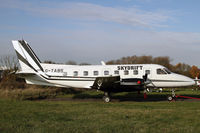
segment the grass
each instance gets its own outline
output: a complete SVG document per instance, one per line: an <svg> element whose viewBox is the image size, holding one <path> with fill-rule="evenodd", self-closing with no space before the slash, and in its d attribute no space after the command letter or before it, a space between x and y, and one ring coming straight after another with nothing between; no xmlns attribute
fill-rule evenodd
<svg viewBox="0 0 200 133"><path fill-rule="evenodd" d="M74 91L76 90L62 88L52 87L44 87L33 85L26 85L26 87L24 88L17 88L13 89L3 88L0 86L0 98L8 99L21 100L37 100L44 99L55 98L56 96L60 96L66 94L74 94L80 91Z"/></svg>
<svg viewBox="0 0 200 133"><path fill-rule="evenodd" d="M150 100L139 102L133 99L129 99L130 95L134 97L135 93L120 93L113 96L114 102L109 103L105 103L101 100L102 93L98 93L93 91L85 91L87 92L82 92L72 95L73 94L62 96L62 98L72 98L73 100L59 101L50 101L46 100L38 101L25 101L0 99L0 132L7 133L15 132L16 133L26 132L31 133L42 133L46 132L53 133L57 132L76 133L131 133L135 132L140 133L152 133L150 132L158 133L162 132L165 133L178 132L185 133L200 132L200 102L196 101L182 101L170 102L163 100L153 102ZM198 96L200 91L183 90L176 93L193 95ZM150 99L153 97L161 97L169 94L169 92L167 91L162 94L156 93L149 94ZM91 98L95 99L90 101L82 100L77 101L73 99L77 99L80 97L82 99ZM123 99L116 102L116 98Z"/></svg>

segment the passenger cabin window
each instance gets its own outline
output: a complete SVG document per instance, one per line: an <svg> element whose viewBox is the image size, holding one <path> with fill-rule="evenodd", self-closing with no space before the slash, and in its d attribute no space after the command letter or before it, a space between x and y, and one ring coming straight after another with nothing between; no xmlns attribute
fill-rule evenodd
<svg viewBox="0 0 200 133"><path fill-rule="evenodd" d="M162 69L157 69L157 74L161 75L166 74L168 73L166 72Z"/></svg>
<svg viewBox="0 0 200 133"><path fill-rule="evenodd" d="M148 75L150 74L150 70L145 70L145 74L149 74Z"/></svg>
<svg viewBox="0 0 200 133"><path fill-rule="evenodd" d="M109 71L104 71L104 75L109 75Z"/></svg>
<svg viewBox="0 0 200 133"><path fill-rule="evenodd" d="M138 70L134 70L133 73L133 75L138 75Z"/></svg>
<svg viewBox="0 0 200 133"><path fill-rule="evenodd" d="M96 76L100 75L99 74L99 72L97 71L93 71L93 75Z"/></svg>
<svg viewBox="0 0 200 133"><path fill-rule="evenodd" d="M83 74L84 76L88 76L88 71L84 71Z"/></svg>
<svg viewBox="0 0 200 133"><path fill-rule="evenodd" d="M73 76L78 76L78 71L74 71Z"/></svg>
<svg viewBox="0 0 200 133"><path fill-rule="evenodd" d="M128 75L129 73L128 69L127 71L126 69L124 72L124 75Z"/></svg>
<svg viewBox="0 0 200 133"><path fill-rule="evenodd" d="M115 71L114 72L115 75L119 75L119 71L117 70Z"/></svg>

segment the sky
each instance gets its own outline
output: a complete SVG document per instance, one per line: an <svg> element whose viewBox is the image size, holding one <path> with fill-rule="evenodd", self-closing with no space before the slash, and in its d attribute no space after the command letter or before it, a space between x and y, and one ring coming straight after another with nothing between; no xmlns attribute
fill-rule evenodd
<svg viewBox="0 0 200 133"><path fill-rule="evenodd" d="M168 56L172 59L172 63L175 64L180 62L200 67L200 63L199 59L200 55L200 15L199 0L0 0L0 56L15 55L11 40L18 40L23 39L27 41L38 56L42 61L49 60L60 63L64 63L70 60L76 61L78 63L86 62L92 64L100 64L100 61L107 61L123 57L137 55L137 56L148 55L152 55L153 57L162 56Z"/></svg>

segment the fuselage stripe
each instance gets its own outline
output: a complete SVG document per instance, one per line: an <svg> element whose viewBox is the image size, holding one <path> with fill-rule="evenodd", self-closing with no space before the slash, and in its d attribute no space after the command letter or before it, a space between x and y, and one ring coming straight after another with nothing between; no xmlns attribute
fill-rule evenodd
<svg viewBox="0 0 200 133"><path fill-rule="evenodd" d="M47 80L60 80L73 81L95 81L95 78L94 80L90 79L91 80L87 79L83 80L85 79L67 79L53 78L49 78L42 76L44 75L39 75L41 76Z"/></svg>
<svg viewBox="0 0 200 133"><path fill-rule="evenodd" d="M155 82L191 82L189 81L185 81L181 80L183 81L179 80L162 80L150 79L150 81Z"/></svg>

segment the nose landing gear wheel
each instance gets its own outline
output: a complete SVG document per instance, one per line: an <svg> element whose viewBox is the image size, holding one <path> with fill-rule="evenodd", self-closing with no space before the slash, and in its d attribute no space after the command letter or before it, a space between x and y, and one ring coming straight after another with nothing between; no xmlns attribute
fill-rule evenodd
<svg viewBox="0 0 200 133"><path fill-rule="evenodd" d="M170 101L176 100L176 96L175 91L176 90L172 89L172 95L167 97L167 100Z"/></svg>
<svg viewBox="0 0 200 133"><path fill-rule="evenodd" d="M172 101L173 99L173 97L171 96L169 96L167 97L168 101Z"/></svg>
<svg viewBox="0 0 200 133"><path fill-rule="evenodd" d="M176 97L170 96L169 97L168 95L167 100L170 101L176 100Z"/></svg>

